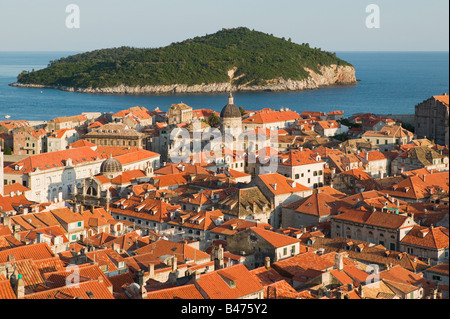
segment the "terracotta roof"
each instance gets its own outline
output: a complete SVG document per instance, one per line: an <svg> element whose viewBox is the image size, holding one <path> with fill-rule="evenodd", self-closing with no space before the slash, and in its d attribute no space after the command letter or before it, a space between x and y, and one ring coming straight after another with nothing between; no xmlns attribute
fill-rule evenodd
<svg viewBox="0 0 450 319"><path fill-rule="evenodd" d="M35 260L43 259L47 259L55 256L49 246L45 243L37 243L39 244L27 245L9 249L8 250L0 251L0 262L6 262L9 255L14 255L15 260L30 259Z"/></svg>
<svg viewBox="0 0 450 319"><path fill-rule="evenodd" d="M0 206L2 211L5 212L9 212L16 211L16 208L24 207L28 207L36 202L32 202L28 200L25 196L26 195L12 196L14 197L8 196L5 192L5 196L0 195Z"/></svg>
<svg viewBox="0 0 450 319"><path fill-rule="evenodd" d="M205 299L195 286L194 284L190 284L184 286L172 288L163 289L148 293L146 299L164 299L168 300L173 299Z"/></svg>
<svg viewBox="0 0 450 319"><path fill-rule="evenodd" d="M272 225L265 223L261 223L254 221L245 220L237 218L233 218L216 227L211 230L210 231L210 232L217 233L225 235L231 235L249 228L257 227L261 227L268 230L272 229Z"/></svg>
<svg viewBox="0 0 450 319"><path fill-rule="evenodd" d="M19 183L16 183L12 184L4 185L4 189L3 193L6 196L10 195L11 192L15 193L16 195L18 191L21 194L30 190L30 189L26 187Z"/></svg>
<svg viewBox="0 0 450 319"><path fill-rule="evenodd" d="M135 232L130 232L107 241L104 245L105 247L115 249L115 246L119 245L118 246L121 250L130 251L143 247L149 244L149 238L144 238L139 235Z"/></svg>
<svg viewBox="0 0 450 319"><path fill-rule="evenodd" d="M301 299L302 294L298 292L285 280L282 280L271 284L267 286L265 290L264 299Z"/></svg>
<svg viewBox="0 0 450 319"><path fill-rule="evenodd" d="M5 174L26 174L34 172L37 170L43 171L55 168L61 168L66 166L68 158L72 160L73 165L82 164L89 162L94 162L106 157L99 156L99 154L91 149L91 148L87 146L78 148L63 150L55 152L32 155L9 166L5 167ZM20 169L15 170L16 165Z"/></svg>
<svg viewBox="0 0 450 319"><path fill-rule="evenodd" d="M212 174L213 172L200 166L201 165L195 165L187 163L183 163L177 164L170 163L163 167L162 167L154 172L155 175L162 175L183 174Z"/></svg>
<svg viewBox="0 0 450 319"><path fill-rule="evenodd" d="M427 198L433 195L429 192L437 192L437 190L441 190L446 193L450 192L449 191L449 177L448 173L445 172L441 173L437 173L419 176L412 176L407 178L399 183L394 185L391 189L381 191L395 197L408 198L418 199Z"/></svg>
<svg viewBox="0 0 450 319"><path fill-rule="evenodd" d="M397 229L403 226L408 218L408 216L398 215L390 213L380 212L378 211L372 212L350 209L342 209L343 213L339 215L333 216L332 219L339 220L343 220L361 224L369 225L386 228ZM410 226L414 226L411 223Z"/></svg>
<svg viewBox="0 0 450 319"><path fill-rule="evenodd" d="M97 250L85 253L88 260L91 262L97 263L99 267L107 266L108 272L113 272L118 271L118 262L125 262L125 259L118 253L112 249L103 249L101 250Z"/></svg>
<svg viewBox="0 0 450 319"><path fill-rule="evenodd" d="M92 143L85 140L79 140L69 145L69 148L77 148L89 146L90 147L96 147L96 145Z"/></svg>
<svg viewBox="0 0 450 319"><path fill-rule="evenodd" d="M386 160L388 159L386 155L379 151L375 150L373 151L363 152L359 154L359 157L363 159L366 159L366 155L367 157L369 162L374 161Z"/></svg>
<svg viewBox="0 0 450 319"><path fill-rule="evenodd" d="M217 226L215 224L219 224L218 220L224 220L223 215L224 216L220 210L213 211L186 212L185 214L180 214L180 216L167 224L180 226L204 231L209 230Z"/></svg>
<svg viewBox="0 0 450 319"><path fill-rule="evenodd" d="M448 107L449 105L449 96L447 93L439 96L434 96L433 98Z"/></svg>
<svg viewBox="0 0 450 319"><path fill-rule="evenodd" d="M122 295L123 291L122 286L127 285L134 283L134 280L132 275L128 270L127 272L113 276L108 277L109 281L112 283L113 287L113 294L114 294L116 299L117 299L116 294Z"/></svg>
<svg viewBox="0 0 450 319"><path fill-rule="evenodd" d="M111 212L123 215L125 215L137 218L151 220L159 222L168 221L170 220L170 213L175 212L180 210L180 206L175 206L164 202L160 200L150 198L144 199L141 203L141 196L137 196L133 195L128 199L124 198L113 203L112 207L110 207Z"/></svg>
<svg viewBox="0 0 450 319"><path fill-rule="evenodd" d="M317 121L316 124L317 125L321 127L321 128L325 130L328 129L338 129L342 126L338 122L334 120L329 120L331 121Z"/></svg>
<svg viewBox="0 0 450 319"><path fill-rule="evenodd" d="M88 264L82 264L84 265L70 266L63 270L59 271L45 273L44 276L47 286L52 289L65 286L73 283L90 281L92 280L96 280L100 277L102 277L104 282L105 282L106 286L112 286L108 278L100 268L97 264L92 265ZM69 278L70 282L67 282Z"/></svg>
<svg viewBox="0 0 450 319"><path fill-rule="evenodd" d="M159 240L136 250L134 253L138 255L150 253L157 257L167 255L175 256L179 261L183 261L187 258L191 260L197 261L210 258L210 256L204 252L200 250L196 249L185 243L168 241L168 240L161 239Z"/></svg>
<svg viewBox="0 0 450 319"><path fill-rule="evenodd" d="M409 137L413 137L414 135L413 133L405 129L400 126L395 126L397 125L391 126L388 125L383 127L380 131L368 131L362 135L364 136L362 137L383 137L396 138Z"/></svg>
<svg viewBox="0 0 450 319"><path fill-rule="evenodd" d="M323 193L314 192L313 194L305 198L293 203L282 206L285 208L292 209L300 213L322 217L331 215L336 214L341 205L337 204L338 200L336 197Z"/></svg>
<svg viewBox="0 0 450 319"><path fill-rule="evenodd" d="M416 274L398 265L387 270L380 272L380 278L385 281L388 280L394 282L413 285L419 285L423 283L425 279L424 279L422 274Z"/></svg>
<svg viewBox="0 0 450 319"><path fill-rule="evenodd" d="M65 116L56 118L48 122L62 123L65 122L74 122L85 121L88 119L83 115L76 115L74 116L68 116L70 117Z"/></svg>
<svg viewBox="0 0 450 319"><path fill-rule="evenodd" d="M233 266L209 273L202 275L196 283L196 285L201 292L202 290L208 299L235 299L239 298L262 291L264 288L258 281L247 269L244 265L238 264ZM234 285L230 284L234 281Z"/></svg>
<svg viewBox="0 0 450 319"><path fill-rule="evenodd" d="M188 174L176 174L166 175L156 176L152 177L152 182L154 186L158 188L172 186L180 185L184 185L188 184Z"/></svg>
<svg viewBox="0 0 450 319"><path fill-rule="evenodd" d="M18 260L5 262L2 264L6 266L10 265L16 269L17 273L22 275L23 280L25 287L31 290L36 287L40 285L44 285L45 283L44 279L42 278L39 270L31 259L21 259L23 260Z"/></svg>
<svg viewBox="0 0 450 319"><path fill-rule="evenodd" d="M312 164L323 163L320 157L314 152L309 149L305 149L301 151L297 150L292 150L286 153L282 153L279 157L283 161L278 165L295 166L305 165Z"/></svg>
<svg viewBox="0 0 450 319"><path fill-rule="evenodd" d="M273 266L277 271L282 271L282 275L284 273L288 274L292 277L296 277L300 279L305 272L310 270L315 271L313 277L318 275L322 272L332 268L335 264L335 260L336 253L329 253L325 255L320 256L313 252L308 252L280 261L274 263ZM348 259L344 257L344 266L348 265L352 265L355 263Z"/></svg>
<svg viewBox="0 0 450 319"><path fill-rule="evenodd" d="M283 276L273 268L272 268L261 267L250 270L250 273L257 278L261 285L265 287L277 282L285 280L288 280L289 278Z"/></svg>
<svg viewBox="0 0 450 319"><path fill-rule="evenodd" d="M54 243L54 238L59 236L63 239L63 243L68 243L69 241L66 236L65 237L64 231L59 225L55 225L55 226L44 227L31 230L24 231L19 233L21 237L21 240L29 240L33 242L37 240L38 233L40 233L45 234L45 235L50 237L52 243Z"/></svg>
<svg viewBox="0 0 450 319"><path fill-rule="evenodd" d="M115 299L105 283L97 280L89 281L48 290L31 294L25 296L24 299L70 299L81 298L89 300L90 299Z"/></svg>
<svg viewBox="0 0 450 319"><path fill-rule="evenodd" d="M15 294L11 286L10 281L10 280L5 278L4 276L0 274L0 299L17 299Z"/></svg>
<svg viewBox="0 0 450 319"><path fill-rule="evenodd" d="M430 228L419 226L414 226L409 233L405 235L401 241L401 243L406 244L422 247L434 249L443 249L449 247L449 240L448 229L441 227L436 227Z"/></svg>
<svg viewBox="0 0 450 319"><path fill-rule="evenodd" d="M304 192L311 191L311 189L277 173L269 174L258 175L258 177L266 186L269 191L274 195L289 194L300 192Z"/></svg>
<svg viewBox="0 0 450 319"><path fill-rule="evenodd" d="M449 264L447 263L442 263L428 268L427 270L426 268L426 272L430 272L437 273L444 275L449 276Z"/></svg>
<svg viewBox="0 0 450 319"><path fill-rule="evenodd" d="M279 122L292 121L296 120L301 118L299 114L295 112L291 111L275 111L268 109L263 110L259 111L254 115L242 121L243 124L263 124Z"/></svg>
<svg viewBox="0 0 450 319"><path fill-rule="evenodd" d="M268 242L273 246L276 248L282 247L293 244L300 243L299 239L288 236L271 231L256 227L252 227L251 230L257 234Z"/></svg>

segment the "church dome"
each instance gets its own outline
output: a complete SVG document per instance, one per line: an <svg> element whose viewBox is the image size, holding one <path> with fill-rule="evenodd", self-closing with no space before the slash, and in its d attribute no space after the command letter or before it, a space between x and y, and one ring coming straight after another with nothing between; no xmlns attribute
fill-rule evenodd
<svg viewBox="0 0 450 319"><path fill-rule="evenodd" d="M230 93L229 99L229 103L223 108L221 114L220 113L221 118L240 118L242 117L240 109L234 104L234 100L232 94Z"/></svg>
<svg viewBox="0 0 450 319"><path fill-rule="evenodd" d="M101 165L100 170L101 173L121 173L122 171L122 166L120 162L118 160L111 157L103 162Z"/></svg>

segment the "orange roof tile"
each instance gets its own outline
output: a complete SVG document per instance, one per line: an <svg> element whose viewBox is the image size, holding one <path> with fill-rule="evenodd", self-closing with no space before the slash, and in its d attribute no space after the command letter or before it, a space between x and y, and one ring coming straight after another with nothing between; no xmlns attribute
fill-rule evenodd
<svg viewBox="0 0 450 319"><path fill-rule="evenodd" d="M25 296L24 299L74 299L78 297L89 300L90 299L115 299L105 283L97 280L89 281L48 290L31 294Z"/></svg>
<svg viewBox="0 0 450 319"><path fill-rule="evenodd" d="M260 236L267 241L272 245L277 248L298 243L300 243L299 239L288 236L271 231L256 227L252 227L251 230Z"/></svg>
<svg viewBox="0 0 450 319"><path fill-rule="evenodd" d="M277 173L269 174L258 175L258 177L266 186L269 191L275 195L288 194L311 191L311 189L282 175Z"/></svg>
<svg viewBox="0 0 450 319"><path fill-rule="evenodd" d="M445 95L435 96L434 95L434 99L438 100L440 102L446 106L448 107L449 105L449 95L447 94L443 94Z"/></svg>
<svg viewBox="0 0 450 319"><path fill-rule="evenodd" d="M55 256L49 246L45 243L37 243L39 244L27 245L18 247L5 250L0 252L0 262L6 262L9 255L13 255L16 260L29 259L36 260L43 259L47 259Z"/></svg>
<svg viewBox="0 0 450 319"><path fill-rule="evenodd" d="M146 299L164 299L168 300L173 299L205 299L195 286L194 284L190 284L184 286L172 288L162 289L152 292L148 292Z"/></svg>
<svg viewBox="0 0 450 319"><path fill-rule="evenodd" d="M448 229L443 227L436 227L430 228L419 226L414 226L409 233L405 235L401 241L401 243L406 244L422 247L436 249L444 249L449 247L449 240Z"/></svg>
<svg viewBox="0 0 450 319"><path fill-rule="evenodd" d="M285 112L278 111L274 111L269 109L265 109L258 112L254 115L242 121L243 124L264 124L278 122L293 121L301 118L297 112L291 111L283 111Z"/></svg>
<svg viewBox="0 0 450 319"><path fill-rule="evenodd" d="M243 264L238 264L233 266L209 273L202 275L199 280L195 283L199 290L205 294L210 299L235 299L240 298L263 291L264 288L258 281L247 269ZM234 285L230 283L234 281Z"/></svg>

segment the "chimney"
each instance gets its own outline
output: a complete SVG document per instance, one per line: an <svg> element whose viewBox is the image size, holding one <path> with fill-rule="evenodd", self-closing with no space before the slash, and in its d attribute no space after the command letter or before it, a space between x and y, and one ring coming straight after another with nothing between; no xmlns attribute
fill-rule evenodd
<svg viewBox="0 0 450 319"><path fill-rule="evenodd" d="M342 271L344 267L343 254L336 254L335 259L335 266L334 266L336 270Z"/></svg>
<svg viewBox="0 0 450 319"><path fill-rule="evenodd" d="M176 272L177 270L177 257L176 259L175 254L172 259L172 272Z"/></svg>
<svg viewBox="0 0 450 319"><path fill-rule="evenodd" d="M338 292L337 290L337 299L344 299L345 294L343 293L345 292L343 292L339 290Z"/></svg>
<svg viewBox="0 0 450 319"><path fill-rule="evenodd" d="M265 267L266 269L270 269L271 267L270 257L265 257Z"/></svg>
<svg viewBox="0 0 450 319"><path fill-rule="evenodd" d="M194 279L195 281L199 281L200 280L200 276L201 276L199 271L195 270L197 271L194 271Z"/></svg>
<svg viewBox="0 0 450 319"><path fill-rule="evenodd" d="M23 275L20 274L16 275L15 274L10 278L11 285L17 298L17 299L22 298L25 296L25 287L23 279Z"/></svg>
<svg viewBox="0 0 450 319"><path fill-rule="evenodd" d="M145 286L144 285L144 272L143 270L139 270L136 274L136 278L137 284L141 287Z"/></svg>
<svg viewBox="0 0 450 319"><path fill-rule="evenodd" d="M153 279L155 276L155 270L154 265L155 264L151 263L148 265L149 277L151 279Z"/></svg>

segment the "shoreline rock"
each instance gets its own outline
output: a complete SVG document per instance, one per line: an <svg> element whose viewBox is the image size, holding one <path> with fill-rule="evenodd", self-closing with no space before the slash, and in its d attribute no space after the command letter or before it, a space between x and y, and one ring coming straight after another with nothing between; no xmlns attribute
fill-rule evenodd
<svg viewBox="0 0 450 319"><path fill-rule="evenodd" d="M297 91L318 89L322 87L338 85L355 85L358 83L355 76L355 67L331 65L332 66L322 66L320 69L321 74L316 73L312 70L306 69L310 74L310 78L300 81L280 78L269 81L266 85L251 85L253 86L241 85L236 86L229 83L219 83L195 85L190 86L183 84L165 85L149 86L133 87L122 85L116 87L104 88L80 88L60 86L50 86L34 84L29 84L13 83L9 85L14 87L37 88L47 88L58 89L64 91L78 93L103 94L128 94L132 95L147 94L172 94L195 93L226 93L231 90L239 92L262 92L266 91L275 92L280 92Z"/></svg>

